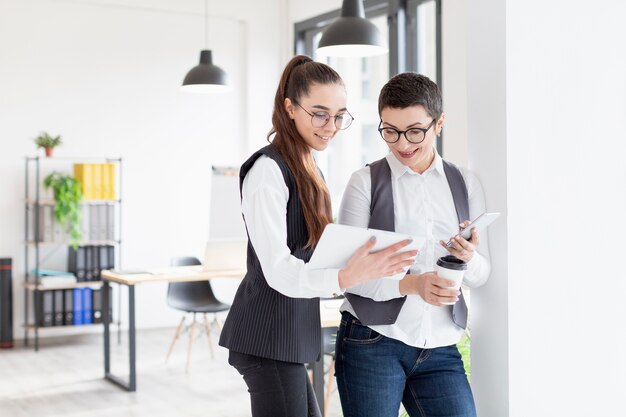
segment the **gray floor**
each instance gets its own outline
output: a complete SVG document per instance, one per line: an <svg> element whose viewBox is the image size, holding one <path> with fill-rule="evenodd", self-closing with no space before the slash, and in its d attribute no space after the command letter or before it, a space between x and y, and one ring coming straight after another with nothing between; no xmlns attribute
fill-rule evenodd
<svg viewBox="0 0 626 417"><path fill-rule="evenodd" d="M125 392L103 379L102 335L84 335L42 339L40 352L35 353L32 348L19 347L0 350L0 417L93 416L165 416L244 417L250 416L248 395L244 383L235 370L227 364L227 350L217 347L215 359L211 359L206 337L196 340L192 354L192 362L189 375L185 374L186 338L178 343L168 363L164 364L165 354L175 329L142 330L137 333L137 393ZM123 374L127 366L124 335L121 347L115 346L113 353L113 371L117 374ZM341 416L338 395L334 391L328 416Z"/></svg>

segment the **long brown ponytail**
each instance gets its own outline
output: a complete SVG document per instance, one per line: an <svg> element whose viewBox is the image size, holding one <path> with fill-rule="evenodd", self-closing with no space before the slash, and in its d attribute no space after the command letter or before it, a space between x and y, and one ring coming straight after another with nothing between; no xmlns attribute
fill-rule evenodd
<svg viewBox="0 0 626 417"><path fill-rule="evenodd" d="M308 95L312 84L318 84L322 85L335 84L343 85L343 81L337 72L325 64L313 61L307 56L300 55L291 59L284 70L276 93L272 121L272 128L268 135L268 142L273 135L275 137L271 142L282 156L295 178L299 196L302 206L308 234L307 247L313 247L319 240L325 226L332 221L332 212L329 192L316 164L310 149L297 130L294 122L288 115L284 105L285 98L289 98L293 102L298 102L300 97Z"/></svg>

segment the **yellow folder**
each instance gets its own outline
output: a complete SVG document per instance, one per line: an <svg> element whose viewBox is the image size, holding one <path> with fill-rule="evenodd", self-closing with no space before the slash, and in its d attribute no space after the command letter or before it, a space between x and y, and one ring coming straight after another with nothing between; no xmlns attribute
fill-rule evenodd
<svg viewBox="0 0 626 417"><path fill-rule="evenodd" d="M107 165L107 172L109 188L109 192L108 199L112 200L116 199L116 189L115 164L111 163L110 163L108 164Z"/></svg>
<svg viewBox="0 0 626 417"><path fill-rule="evenodd" d="M78 163L74 165L74 175L75 179L79 182L83 196L83 199L90 200L94 198L93 194L92 179L92 170L89 164Z"/></svg>
<svg viewBox="0 0 626 417"><path fill-rule="evenodd" d="M92 179L93 195L92 199L96 200L100 200L103 198L102 185L103 185L102 180L102 172L100 164L86 164L91 166L92 175Z"/></svg>

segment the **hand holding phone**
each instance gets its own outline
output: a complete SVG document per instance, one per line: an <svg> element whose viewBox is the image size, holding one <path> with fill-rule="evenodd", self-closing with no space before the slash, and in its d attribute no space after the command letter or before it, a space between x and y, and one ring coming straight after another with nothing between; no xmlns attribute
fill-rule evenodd
<svg viewBox="0 0 626 417"><path fill-rule="evenodd" d="M496 212L492 213L485 212L472 221L471 223L460 232L461 237L467 240L469 240L471 236L471 232L473 228L476 228L478 232L482 231L484 229L492 223L492 222L499 217L500 213ZM451 238L446 244L449 248L453 242Z"/></svg>

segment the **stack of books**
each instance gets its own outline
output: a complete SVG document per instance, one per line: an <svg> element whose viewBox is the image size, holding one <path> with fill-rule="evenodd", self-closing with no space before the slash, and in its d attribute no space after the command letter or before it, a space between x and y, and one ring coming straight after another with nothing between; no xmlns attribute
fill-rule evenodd
<svg viewBox="0 0 626 417"><path fill-rule="evenodd" d="M39 283L45 286L57 286L62 285L73 284L77 282L77 277L73 273L65 271L60 271L45 269L32 269L32 276L39 276Z"/></svg>

